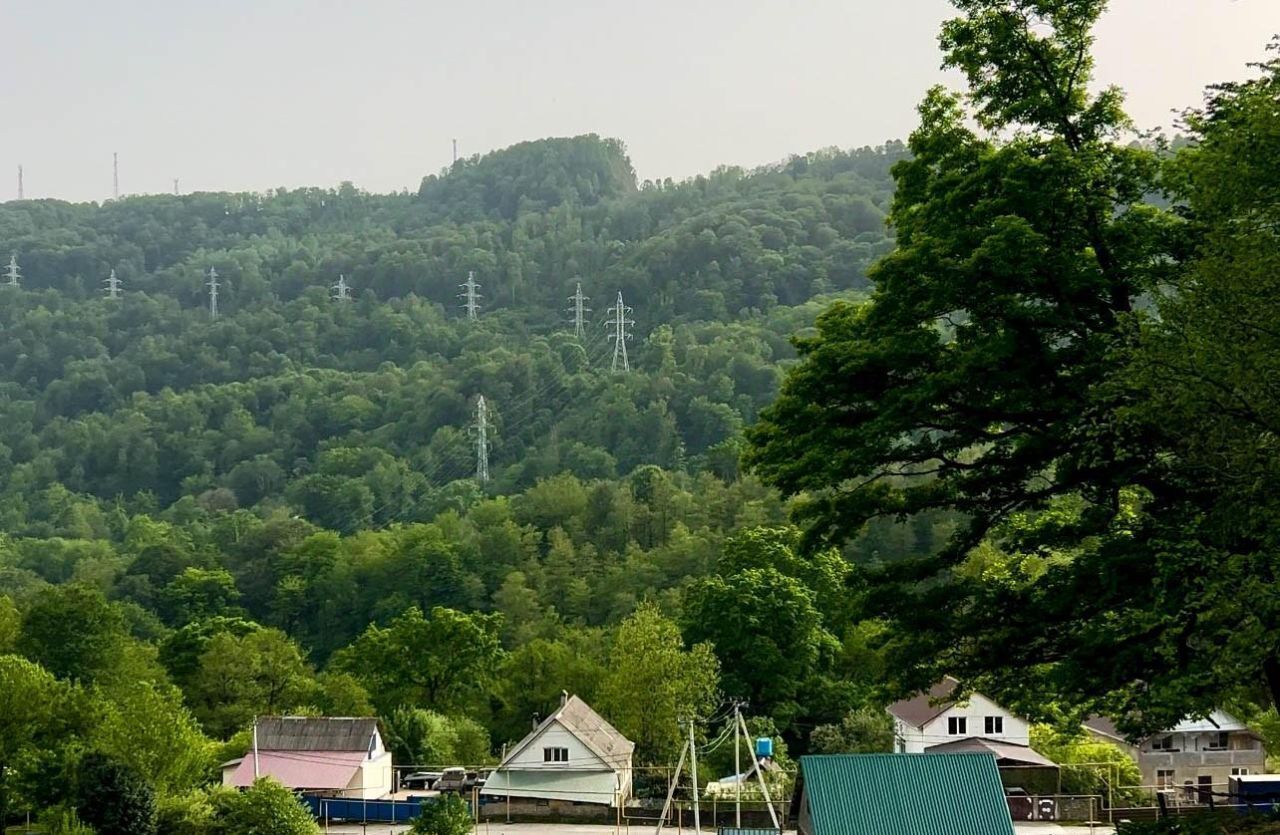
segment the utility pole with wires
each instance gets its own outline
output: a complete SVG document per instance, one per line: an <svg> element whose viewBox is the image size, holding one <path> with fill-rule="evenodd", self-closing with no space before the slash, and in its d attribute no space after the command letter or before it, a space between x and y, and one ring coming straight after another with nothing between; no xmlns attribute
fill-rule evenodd
<svg viewBox="0 0 1280 835"><path fill-rule="evenodd" d="M173 192L175 196L180 194L179 185L179 178L173 178Z"/></svg>
<svg viewBox="0 0 1280 835"><path fill-rule="evenodd" d="M24 174L23 167L20 163L17 168L17 173L18 199L20 200L24 199Z"/></svg>
<svg viewBox="0 0 1280 835"><path fill-rule="evenodd" d="M485 399L482 394L477 400L476 423L476 477L480 484L486 484L489 479L488 440L488 411Z"/></svg>
<svg viewBox="0 0 1280 835"><path fill-rule="evenodd" d="M695 832L700 832L700 807L699 786L697 777L695 727L695 720L691 718L688 721L688 739L682 747L657 824L656 835L660 835L665 827L672 802L687 758L690 762L690 775L695 824Z"/></svg>
<svg viewBox="0 0 1280 835"><path fill-rule="evenodd" d="M469 270L467 282L459 285L465 291L457 295L464 300L463 306L467 313L468 320L475 321L478 317L479 304L478 300L483 297L477 291L481 285L474 281L474 272Z"/></svg>
<svg viewBox="0 0 1280 835"><path fill-rule="evenodd" d="M16 258L16 254L12 254L5 271L5 286L16 288L20 287L21 271Z"/></svg>
<svg viewBox="0 0 1280 835"><path fill-rule="evenodd" d="M614 349L611 370L615 372L629 372L629 361L626 348L626 343L631 337L627 327L634 325L634 321L629 318L629 314L633 312L631 307L624 305L622 292L618 291L616 304L607 310L612 320L605 324L614 328L610 338L614 340Z"/></svg>
<svg viewBox="0 0 1280 835"><path fill-rule="evenodd" d="M208 274L208 279L206 284L209 294L209 310L211 319L216 319L218 315L218 292L219 288L218 275L214 267L210 267Z"/></svg>
<svg viewBox="0 0 1280 835"><path fill-rule="evenodd" d="M572 306L569 310L573 317L575 338L581 343L585 337L585 318L584 314L590 312L590 308L584 307L584 302L589 301L589 297L585 297L582 292L581 282L577 282L575 294L568 299L572 302Z"/></svg>
<svg viewBox="0 0 1280 835"><path fill-rule="evenodd" d="M352 300L350 294L351 287L346 283L344 274L340 274L339 281L330 288L334 291L333 300L343 302Z"/></svg>
<svg viewBox="0 0 1280 835"><path fill-rule="evenodd" d="M754 770L774 828L780 830L781 826L765 779L762 758L752 751ZM744 718L741 714L739 705L735 703L735 713L736 731L740 731L742 738L751 746L751 737Z"/></svg>
<svg viewBox="0 0 1280 835"><path fill-rule="evenodd" d="M120 196L118 162L118 153L113 152L113 193L114 199L118 200Z"/></svg>
<svg viewBox="0 0 1280 835"><path fill-rule="evenodd" d="M735 828L741 830L741 791L743 779L743 774L740 764L741 737L738 732L738 724L740 716L741 702L734 701L734 746L735 790Z"/></svg>
<svg viewBox="0 0 1280 835"><path fill-rule="evenodd" d="M122 290L122 281L117 277L115 269L111 269L108 278L104 279L106 297L111 300L117 300L121 298Z"/></svg>

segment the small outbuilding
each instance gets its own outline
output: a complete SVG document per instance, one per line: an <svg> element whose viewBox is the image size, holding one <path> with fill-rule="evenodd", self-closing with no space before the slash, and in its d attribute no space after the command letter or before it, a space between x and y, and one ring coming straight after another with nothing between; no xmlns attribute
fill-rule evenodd
<svg viewBox="0 0 1280 835"><path fill-rule="evenodd" d="M530 733L506 754L500 764L489 775L481 792L487 796L612 806L624 804L631 794L633 744L581 699L565 693L557 711L539 723Z"/></svg>
<svg viewBox="0 0 1280 835"><path fill-rule="evenodd" d="M818 755L801 757L798 814L799 835L1013 835L1013 825L994 757L987 753L927 754Z"/></svg>
<svg viewBox="0 0 1280 835"><path fill-rule="evenodd" d="M243 757L222 765L222 785L240 788L249 787L258 776L269 776L296 792L330 797L376 799L393 792L392 754L385 749L375 718L304 717L287 716L283 717L261 717L254 722L255 746Z"/></svg>

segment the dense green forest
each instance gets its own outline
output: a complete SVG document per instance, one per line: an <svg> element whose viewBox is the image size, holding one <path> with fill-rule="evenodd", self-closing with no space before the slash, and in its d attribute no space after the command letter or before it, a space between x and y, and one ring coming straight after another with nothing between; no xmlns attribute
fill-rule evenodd
<svg viewBox="0 0 1280 835"><path fill-rule="evenodd" d="M87 719L49 714L47 729L76 727L56 745L28 718L0 758L8 766L0 789L11 813L58 805L25 781L52 769L75 774L84 745L132 769L168 803L202 784L214 759L244 751L244 727L259 713L301 711L380 715L401 763L486 762L569 688L596 704L637 741L643 763L665 763L679 742L678 716L714 713L726 697L749 699L756 726L805 748L812 730L866 704L875 674L871 631L851 621L846 559L833 551L818 569L802 558L781 497L740 469L741 431L777 396L792 344L832 299L864 297L869 266L893 247L885 222L904 145L813 153L753 172L725 169L686 182L637 183L621 143L590 136L532 142L455 164L411 194L371 195L353 189L128 198L98 206L27 200L0 205L0 249L15 253L18 287L0 287L0 647L39 664L9 660L10 697L74 709L95 704ZM943 515L913 525L879 524L846 548L846 555L888 560L928 545L949 528ZM628 372L614 372L606 310L620 293L633 310ZM108 734L97 713L166 716L148 740ZM487 403L489 481L476 479L478 397ZM468 321L457 294L468 272L481 284L480 317ZM565 311L578 284L591 301L581 338ZM210 315L206 284L211 267L219 278L218 316ZM155 752L177 746L193 753L160 767ZM109 299L103 282L114 270L124 292ZM333 298L337 277L353 288L350 301Z"/></svg>
<svg viewBox="0 0 1280 835"><path fill-rule="evenodd" d="M782 764L807 751L882 750L892 742L882 704L951 673L1043 723L1032 738L1062 763L1122 757L1074 735L1085 712L1106 712L1134 735L1225 705L1279 739L1280 643L1276 532L1277 214L1278 60L1256 66L1255 80L1212 88L1179 142L1136 141L1118 90L1090 87L1092 32L1102 0L957 0L940 38L946 63L967 79L967 95L931 90L909 142L806 154L754 171L723 169L684 182L637 182L621 142L592 136L534 141L456 163L410 194L372 195L353 188L126 198L97 206L26 200L0 205L0 247L15 263L0 302L0 820L31 811L57 832L240 834L251 818L297 819L291 796L266 783L242 795L209 788L218 762L244 754L254 715L288 712L378 716L398 763L488 763L568 690L583 696L637 744L638 790L651 793L685 740L677 720L694 715L711 739L730 701L745 701L752 732L776 737ZM607 307L629 305L629 370L616 370ZM468 319L457 297L468 274L481 284L480 316ZM565 313L578 286L591 300L581 336ZM703 763L703 781L732 773L724 748ZM1085 772L1071 790L1098 794L1097 778ZM220 282L216 317L208 304L211 269ZM124 293L108 299L103 283L114 273ZM306 819L269 832L313 832Z"/></svg>

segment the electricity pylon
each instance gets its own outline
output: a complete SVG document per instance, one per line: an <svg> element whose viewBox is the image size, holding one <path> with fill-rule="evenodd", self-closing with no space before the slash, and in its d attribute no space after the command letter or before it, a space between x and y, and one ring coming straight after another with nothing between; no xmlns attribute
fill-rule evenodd
<svg viewBox="0 0 1280 835"><path fill-rule="evenodd" d="M624 304L622 292L618 291L616 305L609 308L610 321L605 326L612 326L614 330L610 337L614 342L614 349L611 370L615 372L629 372L629 364L626 343L631 337L627 327L634 325L634 321L628 318L633 309Z"/></svg>
<svg viewBox="0 0 1280 835"><path fill-rule="evenodd" d="M112 300L116 300L120 298L122 293L122 282L118 278L114 269L111 269L109 277L104 280L106 297Z"/></svg>
<svg viewBox="0 0 1280 835"><path fill-rule="evenodd" d="M219 288L218 275L214 267L209 267L207 284L209 295L209 310L211 319L216 319L218 315L218 292Z"/></svg>
<svg viewBox="0 0 1280 835"><path fill-rule="evenodd" d="M467 313L467 318L473 321L478 318L479 305L478 300L482 297L477 292L481 285L474 281L474 271L469 271L467 281L459 286L465 290L458 295L465 300L463 306Z"/></svg>
<svg viewBox="0 0 1280 835"><path fill-rule="evenodd" d="M5 272L5 286L16 288L20 287L21 271L16 258L16 254L12 254Z"/></svg>
<svg viewBox="0 0 1280 835"><path fill-rule="evenodd" d="M585 339L585 313L590 312L590 308L584 307L584 303L590 299L582 294L581 282L577 282L575 294L568 298L573 305L569 310L573 317L575 338L580 342Z"/></svg>
<svg viewBox="0 0 1280 835"><path fill-rule="evenodd" d="M351 301L350 293L351 287L346 283L344 275L340 274L339 280L331 289L334 291L333 300L338 301Z"/></svg>
<svg viewBox="0 0 1280 835"><path fill-rule="evenodd" d="M476 477L481 484L485 484L489 479L488 443L487 437L489 425L488 420L488 412L485 399L482 394L477 400L476 425L476 452L477 456Z"/></svg>

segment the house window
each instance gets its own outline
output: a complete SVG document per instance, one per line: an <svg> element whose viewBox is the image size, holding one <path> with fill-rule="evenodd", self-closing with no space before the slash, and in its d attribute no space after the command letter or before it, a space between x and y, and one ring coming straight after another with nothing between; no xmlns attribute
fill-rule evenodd
<svg viewBox="0 0 1280 835"><path fill-rule="evenodd" d="M1175 771L1172 769L1159 769L1156 773L1156 777L1157 787L1163 789L1172 788L1175 784Z"/></svg>
<svg viewBox="0 0 1280 835"><path fill-rule="evenodd" d="M984 732L988 735L1002 735L1004 731L1003 724L1003 716L987 716L985 719L985 727Z"/></svg>
<svg viewBox="0 0 1280 835"><path fill-rule="evenodd" d="M1172 735L1153 738L1151 742L1151 749L1154 751L1175 752L1179 749L1174 748Z"/></svg>
<svg viewBox="0 0 1280 835"><path fill-rule="evenodd" d="M569 758L569 753L568 748L562 747L547 747L543 749L544 751L544 762L552 762L559 763L568 762Z"/></svg>
<svg viewBox="0 0 1280 835"><path fill-rule="evenodd" d="M948 717L948 735L963 735L967 734L967 717L953 717Z"/></svg>
<svg viewBox="0 0 1280 835"><path fill-rule="evenodd" d="M1231 767L1231 776L1246 776L1250 773L1248 767Z"/></svg>
<svg viewBox="0 0 1280 835"><path fill-rule="evenodd" d="M1220 732L1209 735L1208 742L1206 748L1208 750L1224 750L1228 749L1229 739L1227 732Z"/></svg>

